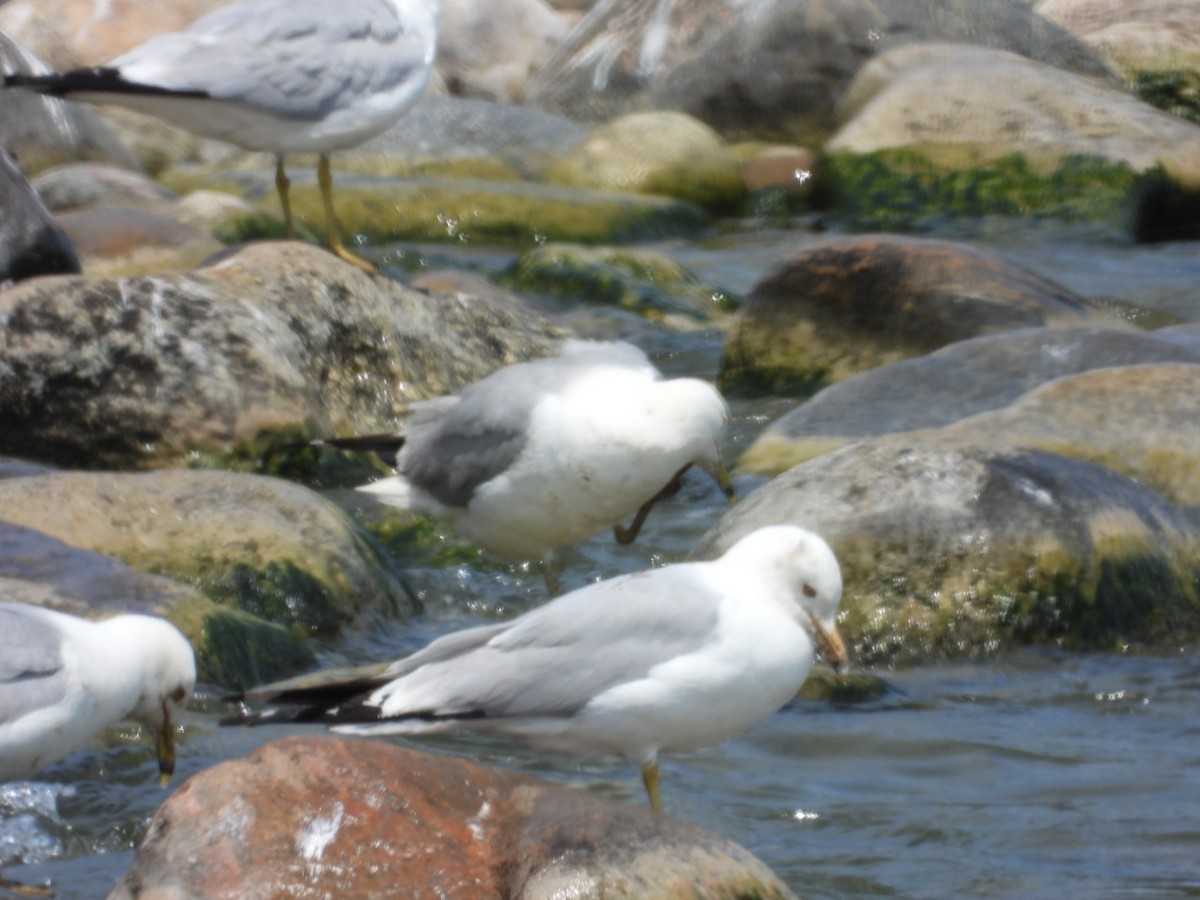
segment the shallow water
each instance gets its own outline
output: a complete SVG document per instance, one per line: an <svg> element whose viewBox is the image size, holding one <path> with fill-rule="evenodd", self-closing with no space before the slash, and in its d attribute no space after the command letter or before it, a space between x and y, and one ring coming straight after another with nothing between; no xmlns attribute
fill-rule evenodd
<svg viewBox="0 0 1200 900"><path fill-rule="evenodd" d="M1188 646L1163 656L1079 655L1033 649L999 660L881 673L892 689L877 701L848 707L799 700L748 733L723 745L663 760L663 793L667 812L736 840L755 852L803 897L1200 897L1200 657ZM48 770L37 784L0 785L0 861L7 877L33 883L51 880L59 898L101 898L129 864L138 837L167 792L158 789L151 749L131 728L113 731L95 750L76 755ZM1026 232L1000 234L987 246L1085 295L1117 297L1193 319L1200 263L1197 245L1136 247L1069 232ZM517 614L544 599L540 575L483 561L442 570L413 568L407 576L427 608L418 620L350 637L322 654L326 665L398 656L453 628ZM698 474L679 495L654 511L638 544L622 548L602 536L564 554L567 586L683 557L724 509L722 496ZM743 294L770 265L818 237L778 231L721 236L702 243L659 245L714 283ZM480 738L459 737L420 742L435 752L460 754L642 803L640 779L627 767L583 766ZM200 696L191 708L175 781L304 728L220 729L215 723L224 710L211 696ZM715 333L666 334L608 315L581 323L605 332L628 327L668 371L714 374L720 339ZM732 460L768 422L791 407L791 400L734 401L735 423L727 447ZM482 253L473 260L483 270L504 265L505 253ZM740 479L743 495L758 482Z"/></svg>

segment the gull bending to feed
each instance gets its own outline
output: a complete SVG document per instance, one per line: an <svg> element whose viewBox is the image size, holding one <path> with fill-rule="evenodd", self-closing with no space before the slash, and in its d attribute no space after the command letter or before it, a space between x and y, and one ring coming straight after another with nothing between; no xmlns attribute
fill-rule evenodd
<svg viewBox="0 0 1200 900"><path fill-rule="evenodd" d="M820 536L795 526L769 526L745 536L716 561L679 563L588 585L508 622L450 633L377 674L313 685L311 675L248 692L241 700L270 707L261 712L244 711L225 724L320 722L340 731L363 734L412 734L466 728L503 734L561 753L590 758L619 757L640 768L651 807L660 812L657 758L659 751L681 751L712 744L740 733L790 702L806 679L818 646L835 669L846 664L846 652L835 621L843 584L835 556Z"/></svg>
<svg viewBox="0 0 1200 900"><path fill-rule="evenodd" d="M150 616L128 614L94 622L39 607L13 603L0 604L0 781L25 778L85 745L98 732L127 719L138 721L155 734L159 769L165 785L175 766L175 732L196 679L194 653L187 639L166 620Z"/></svg>
<svg viewBox="0 0 1200 900"><path fill-rule="evenodd" d="M290 152L318 152L318 182L324 206L325 238L336 255L372 272L375 268L342 245L334 218L329 152L357 145L389 128L418 100L429 78L435 54L438 0L241 0L199 19L187 31L161 34L100 67L40 75L10 74L4 83L74 100L116 104L151 115L196 134L276 155L276 177L288 238L295 235L283 157Z"/></svg>
<svg viewBox="0 0 1200 900"><path fill-rule="evenodd" d="M495 555L512 561L540 561L551 593L559 593L550 561L555 548L578 542L611 527L619 543L633 542L653 504L678 489L683 472L694 465L708 472L730 498L732 483L722 460L721 443L728 417L727 405L713 386L695 378L664 379L641 350L628 343L568 340L556 357L507 366L464 389L459 395L421 403L403 434L317 441L343 449L374 449L396 468L398 474L361 487L386 503L443 518L462 536ZM635 516L629 528L619 524L629 514Z"/></svg>

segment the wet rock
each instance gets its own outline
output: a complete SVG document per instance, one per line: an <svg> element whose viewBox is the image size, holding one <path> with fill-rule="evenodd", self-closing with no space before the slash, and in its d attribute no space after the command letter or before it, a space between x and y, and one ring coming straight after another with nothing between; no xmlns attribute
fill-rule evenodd
<svg viewBox="0 0 1200 900"><path fill-rule="evenodd" d="M6 355L0 362L0 453L77 468L127 468L201 458L227 460L236 452L257 460L266 441L341 433L365 433L393 428L411 401L450 392L505 364L550 353L562 334L511 296L500 302L473 302L472 297L427 297L381 276L369 276L314 246L281 242L250 246L212 266L194 272L119 279L83 278L39 279L0 294Z"/></svg>
<svg viewBox="0 0 1200 900"><path fill-rule="evenodd" d="M981 335L1040 325L1116 324L1110 317L1094 311L1070 291L986 251L946 241L870 235L832 239L800 252L765 274L746 299L725 344L720 381L725 388L781 393L810 392L861 371L922 354L954 342Z"/></svg>
<svg viewBox="0 0 1200 900"><path fill-rule="evenodd" d="M737 164L725 149L716 133L700 122L686 115L672 112L647 112L620 117L597 128L585 141L549 170L546 177L550 183L609 191L655 194L678 198L715 211L731 211L745 194L746 189Z"/></svg>
<svg viewBox="0 0 1200 900"><path fill-rule="evenodd" d="M4 210L0 222L0 285L42 275L76 273L80 271L80 263L69 238L55 221L42 201L18 169L7 152L0 146L0 209Z"/></svg>
<svg viewBox="0 0 1200 900"><path fill-rule="evenodd" d="M1156 362L1200 363L1200 345L1188 346L1151 333L1125 329L1083 326L1016 330L955 343L933 353L869 370L827 387L764 430L738 461L740 469L771 475L860 437L938 427L990 410L1001 409L1035 387L1061 377L1091 370ZM1177 396L1175 387L1163 386L1163 396L1143 398L1154 407ZM1131 422L1115 415L1101 431L1127 430ZM1104 410L1107 399L1098 396L1092 413ZM1120 388L1122 375L1113 372L1114 387ZM1060 414L1069 416L1073 410L1065 407Z"/></svg>
<svg viewBox="0 0 1200 900"><path fill-rule="evenodd" d="M197 247L195 256L198 263L202 253L214 253L220 247L198 229L186 224L168 212L134 206L104 205L60 213L56 219L84 258L129 259L149 247L166 248ZM89 263L88 272L94 271Z"/></svg>
<svg viewBox="0 0 1200 900"><path fill-rule="evenodd" d="M358 235L375 246L400 241L575 241L589 243L613 243L693 235L708 225L710 218L698 205L667 197L607 192L513 181L372 178L352 175L338 180L337 197L338 217ZM299 221L320 222L323 214L320 195L315 185L300 184L292 190L293 207Z"/></svg>
<svg viewBox="0 0 1200 900"><path fill-rule="evenodd" d="M666 4L653 0L600 4L572 30L530 83L525 102L587 121L604 121L623 114L650 109L676 109L700 119L728 138L750 138L806 143L820 142L833 131L835 103L859 68L876 53L915 41L962 41L1007 50L1083 75L1104 78L1108 72L1098 57L1076 38L1021 3L995 3L988 0L918 0L901 4L866 0L776 0L733 6L721 0Z"/></svg>
<svg viewBox="0 0 1200 900"><path fill-rule="evenodd" d="M1200 128L1141 103L1120 88L1015 54L979 46L916 44L889 51L865 66L847 91L843 113L851 116L826 145L829 151L862 154L905 147L953 169L1018 153L1037 164L1048 165L1070 156L1094 157L1127 165L1139 173L1162 163L1169 173L1189 185L1200 183Z"/></svg>
<svg viewBox="0 0 1200 900"><path fill-rule="evenodd" d="M792 523L816 530L831 543L841 565L846 586L838 624L858 665L926 663L987 656L1026 643L1048 643L1080 649L1109 649L1129 643L1171 648L1200 636L1200 531L1196 518L1141 482L1094 463L1049 452L954 440L938 432L916 432L861 440L793 468L743 499L698 543L697 556L714 557L750 530L769 524Z"/></svg>
<svg viewBox="0 0 1200 900"><path fill-rule="evenodd" d="M196 651L200 681L240 688L284 677L315 665L316 659L306 643L288 629L255 616L218 605L195 588L157 574L137 571L112 557L63 542L43 532L0 520L0 591L6 601L40 605L86 617L102 617L119 612L136 612L165 616L184 632Z"/></svg>
<svg viewBox="0 0 1200 900"><path fill-rule="evenodd" d="M223 763L188 779L158 810L128 871L110 895L111 900L189 896L226 897L290 894L321 896L403 896L413 898L664 898L793 897L791 893L763 864L737 845L684 823L653 815L646 809L456 759L434 756L378 742L317 737L283 739L242 759Z"/></svg>
<svg viewBox="0 0 1200 900"><path fill-rule="evenodd" d="M501 283L525 294L541 294L589 304L611 304L653 320L685 327L706 324L723 317L733 309L733 301L724 290L703 283L692 273L668 257L639 248L594 248L564 244L548 244L522 254L500 277Z"/></svg>

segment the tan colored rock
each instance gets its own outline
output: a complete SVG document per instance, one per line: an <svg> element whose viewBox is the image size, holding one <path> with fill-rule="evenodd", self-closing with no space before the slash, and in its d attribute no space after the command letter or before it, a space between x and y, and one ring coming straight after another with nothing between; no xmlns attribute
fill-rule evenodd
<svg viewBox="0 0 1200 900"><path fill-rule="evenodd" d="M236 898L276 896L437 898L441 900L600 898L791 898L791 892L759 861L739 846L689 825L583 791L555 786L516 774L373 741L316 737L279 740L242 759L220 764L189 779L158 810L128 871L110 895L110 900L165 900L184 897Z"/></svg>
<svg viewBox="0 0 1200 900"><path fill-rule="evenodd" d="M690 116L675 112L647 112L627 115L600 126L582 144L549 170L547 179L550 183L612 191L663 195L682 199L710 209L728 208L744 195L745 187L737 165L713 130Z"/></svg>
<svg viewBox="0 0 1200 900"><path fill-rule="evenodd" d="M1090 46L1115 69L1128 78L1147 71L1200 70L1200 4L1176 0L1042 0L1034 6L1038 13L1059 24Z"/></svg>
<svg viewBox="0 0 1200 900"><path fill-rule="evenodd" d="M911 45L883 54L864 67L848 89L843 111L851 116L827 144L827 150L860 153L907 147L956 168L1016 153L1024 154L1034 165L1051 168L1065 156L1081 154L1127 164L1138 172L1161 164L1187 185L1200 184L1200 127L1157 110L1113 86L1002 51L963 45Z"/></svg>

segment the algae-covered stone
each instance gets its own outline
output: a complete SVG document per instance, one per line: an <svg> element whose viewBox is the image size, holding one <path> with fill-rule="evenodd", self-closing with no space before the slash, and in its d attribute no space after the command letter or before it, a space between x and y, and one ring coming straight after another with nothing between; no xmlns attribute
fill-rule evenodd
<svg viewBox="0 0 1200 900"><path fill-rule="evenodd" d="M966 245L936 240L872 235L831 239L797 253L765 274L744 302L725 343L720 380L723 387L773 393L807 393L861 371L929 352L957 340L1031 326L1113 322L1112 318L1094 311L1068 290L994 254Z"/></svg>
<svg viewBox="0 0 1200 900"><path fill-rule="evenodd" d="M695 233L709 222L700 206L677 199L518 182L371 179L361 176L339 180L336 192L338 218L344 230L377 245L400 241L514 241L528 244L545 240L608 243L682 236ZM299 186L293 189L293 207L298 221L319 223L323 216L322 200L315 186Z"/></svg>
<svg viewBox="0 0 1200 900"><path fill-rule="evenodd" d="M960 45L931 48L913 45L892 50L865 66L849 89L855 112L826 145L830 152L869 153L885 149L910 148L952 169L1017 153L1032 161L1050 166L1065 157L1097 157L1142 173L1159 165L1190 186L1200 182L1200 127L1149 107L1115 85L1107 84L1014 54L979 46Z"/></svg>
<svg viewBox="0 0 1200 900"><path fill-rule="evenodd" d="M546 178L551 183L610 191L654 194L678 198L715 211L731 211L745 195L746 187L736 162L725 149L716 133L702 123L683 114L670 112L649 112L625 116L600 126L578 147L549 169Z"/></svg>
<svg viewBox="0 0 1200 900"><path fill-rule="evenodd" d="M842 565L845 589L838 619L856 665L902 664L987 656L1024 643L1049 643L1078 648L1109 648L1131 642L1173 648L1200 635L1200 534L1195 519L1144 484L1093 463L1041 451L949 442L935 433L913 433L863 440L791 469L742 500L699 542L697 556L716 556L749 531L768 524L793 523L815 530L829 541Z"/></svg>
<svg viewBox="0 0 1200 900"><path fill-rule="evenodd" d="M209 598L285 627L298 636L334 637L343 626L368 616L407 617L416 609L400 579L374 543L338 507L306 488L277 479L204 470L166 470L149 473L59 473L0 481L0 506L11 521L49 534L69 543L115 557L140 570L165 575L196 586Z"/></svg>
<svg viewBox="0 0 1200 900"><path fill-rule="evenodd" d="M103 618L117 613L132 612L164 616L181 629L195 649L199 681L233 688L249 686L284 677L313 665L315 658L307 643L288 629L246 613L220 606L192 587L163 576L137 571L111 556L69 544L43 532L0 520L0 589L5 601L41 605L89 618Z"/></svg>
<svg viewBox="0 0 1200 900"><path fill-rule="evenodd" d="M683 266L665 256L644 249L594 248L563 244L549 244L523 253L500 277L501 283L519 292L554 296L577 301L614 305L656 320L668 317L681 317L696 322L707 322L733 309L734 301L725 291L705 284Z"/></svg>
<svg viewBox="0 0 1200 900"><path fill-rule="evenodd" d="M992 410L1001 410L1038 385L1094 369L1174 362L1200 364L1200 346L1172 341L1139 330L1083 326L1024 329L957 342L933 353L873 369L834 383L768 426L739 459L739 468L770 476L852 440L885 433L939 427ZM1171 420L1179 421L1175 433L1184 433L1193 402L1190 367L1168 369L1175 373L1151 389L1144 374L1113 372L1102 380L1111 386L1102 394L1094 395L1082 410L1074 401L1063 401L1062 408L1048 413L1049 418L1064 424L1073 416L1087 415L1096 438L1121 435L1149 440L1151 418L1167 427L1151 430L1159 437L1171 437ZM1124 395L1130 399L1119 404L1130 416L1103 415L1108 405ZM1084 447L1091 442L1082 434ZM1077 391L1085 382L1075 381ZM1100 385L1101 379L1085 383Z"/></svg>

